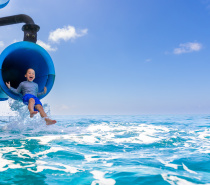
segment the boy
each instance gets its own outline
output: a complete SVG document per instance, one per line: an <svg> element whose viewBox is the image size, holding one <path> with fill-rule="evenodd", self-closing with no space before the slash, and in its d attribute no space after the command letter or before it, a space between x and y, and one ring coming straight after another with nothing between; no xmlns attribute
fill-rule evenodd
<svg viewBox="0 0 210 185"><path fill-rule="evenodd" d="M46 124L48 125L55 124L56 122L56 120L52 120L48 118L42 106L42 104L38 98L37 97L47 93L47 89L48 88L44 87L44 91L40 93L38 93L38 84L32 81L35 79L35 72L33 69L29 68L26 72L25 76L27 80L28 81L21 82L17 89L15 89L10 86L10 82L6 82L6 86L13 92L17 94L20 94L20 92L23 96L23 103L27 105L30 113L30 115L31 119L34 115L38 113L39 110L41 117L45 118Z"/></svg>

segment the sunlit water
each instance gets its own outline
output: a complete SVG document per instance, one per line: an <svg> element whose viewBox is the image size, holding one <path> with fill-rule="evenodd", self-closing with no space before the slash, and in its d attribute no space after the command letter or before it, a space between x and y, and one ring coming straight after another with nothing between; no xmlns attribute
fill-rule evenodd
<svg viewBox="0 0 210 185"><path fill-rule="evenodd" d="M13 110L19 110L16 116L8 117L0 117L0 184L29 184L48 185L58 184L64 185L68 184L75 185L134 185L138 184L153 185L181 185L210 184L210 120L208 115L164 116L65 116L51 116L57 119L57 125L46 126L44 122L38 115L34 118L30 119L28 114L27 107L15 102L10 102L10 105ZM45 110L49 113L49 106L45 105Z"/></svg>

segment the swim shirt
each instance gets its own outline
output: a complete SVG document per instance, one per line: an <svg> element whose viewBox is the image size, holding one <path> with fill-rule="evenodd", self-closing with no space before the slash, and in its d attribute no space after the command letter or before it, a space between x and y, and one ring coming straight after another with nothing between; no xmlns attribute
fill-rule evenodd
<svg viewBox="0 0 210 185"><path fill-rule="evenodd" d="M38 96L40 96L46 93L43 92L45 91L38 93L38 84L34 82L26 81L24 81L20 83L17 89L16 89L12 87L10 87L10 90L16 94L22 94L24 96L25 94L29 94L33 95L37 97Z"/></svg>

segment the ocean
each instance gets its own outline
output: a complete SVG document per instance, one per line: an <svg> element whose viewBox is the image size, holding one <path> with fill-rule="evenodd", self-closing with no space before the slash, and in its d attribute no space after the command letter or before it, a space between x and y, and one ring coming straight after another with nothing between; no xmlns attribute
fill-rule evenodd
<svg viewBox="0 0 210 185"><path fill-rule="evenodd" d="M9 103L12 110L18 113L13 116L0 116L0 185L30 185L34 184L41 185L132 185L193 185L210 184L210 115L142 115L98 116L50 116L58 121L55 125L46 126L44 121L38 114L32 119L30 119L27 111L27 107L15 102ZM44 105L45 109L49 113L50 110L48 105Z"/></svg>

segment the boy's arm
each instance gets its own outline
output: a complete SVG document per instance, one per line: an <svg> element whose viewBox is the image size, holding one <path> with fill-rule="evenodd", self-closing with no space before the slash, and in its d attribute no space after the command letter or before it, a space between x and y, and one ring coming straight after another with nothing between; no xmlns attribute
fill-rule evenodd
<svg viewBox="0 0 210 185"><path fill-rule="evenodd" d="M16 94L20 94L22 89L22 84L21 82L17 89L14 88L10 86L10 88L9 88L12 92Z"/></svg>
<svg viewBox="0 0 210 185"><path fill-rule="evenodd" d="M40 96L46 94L47 90L46 86L45 88L44 86L44 91L42 92L37 93L37 96Z"/></svg>

